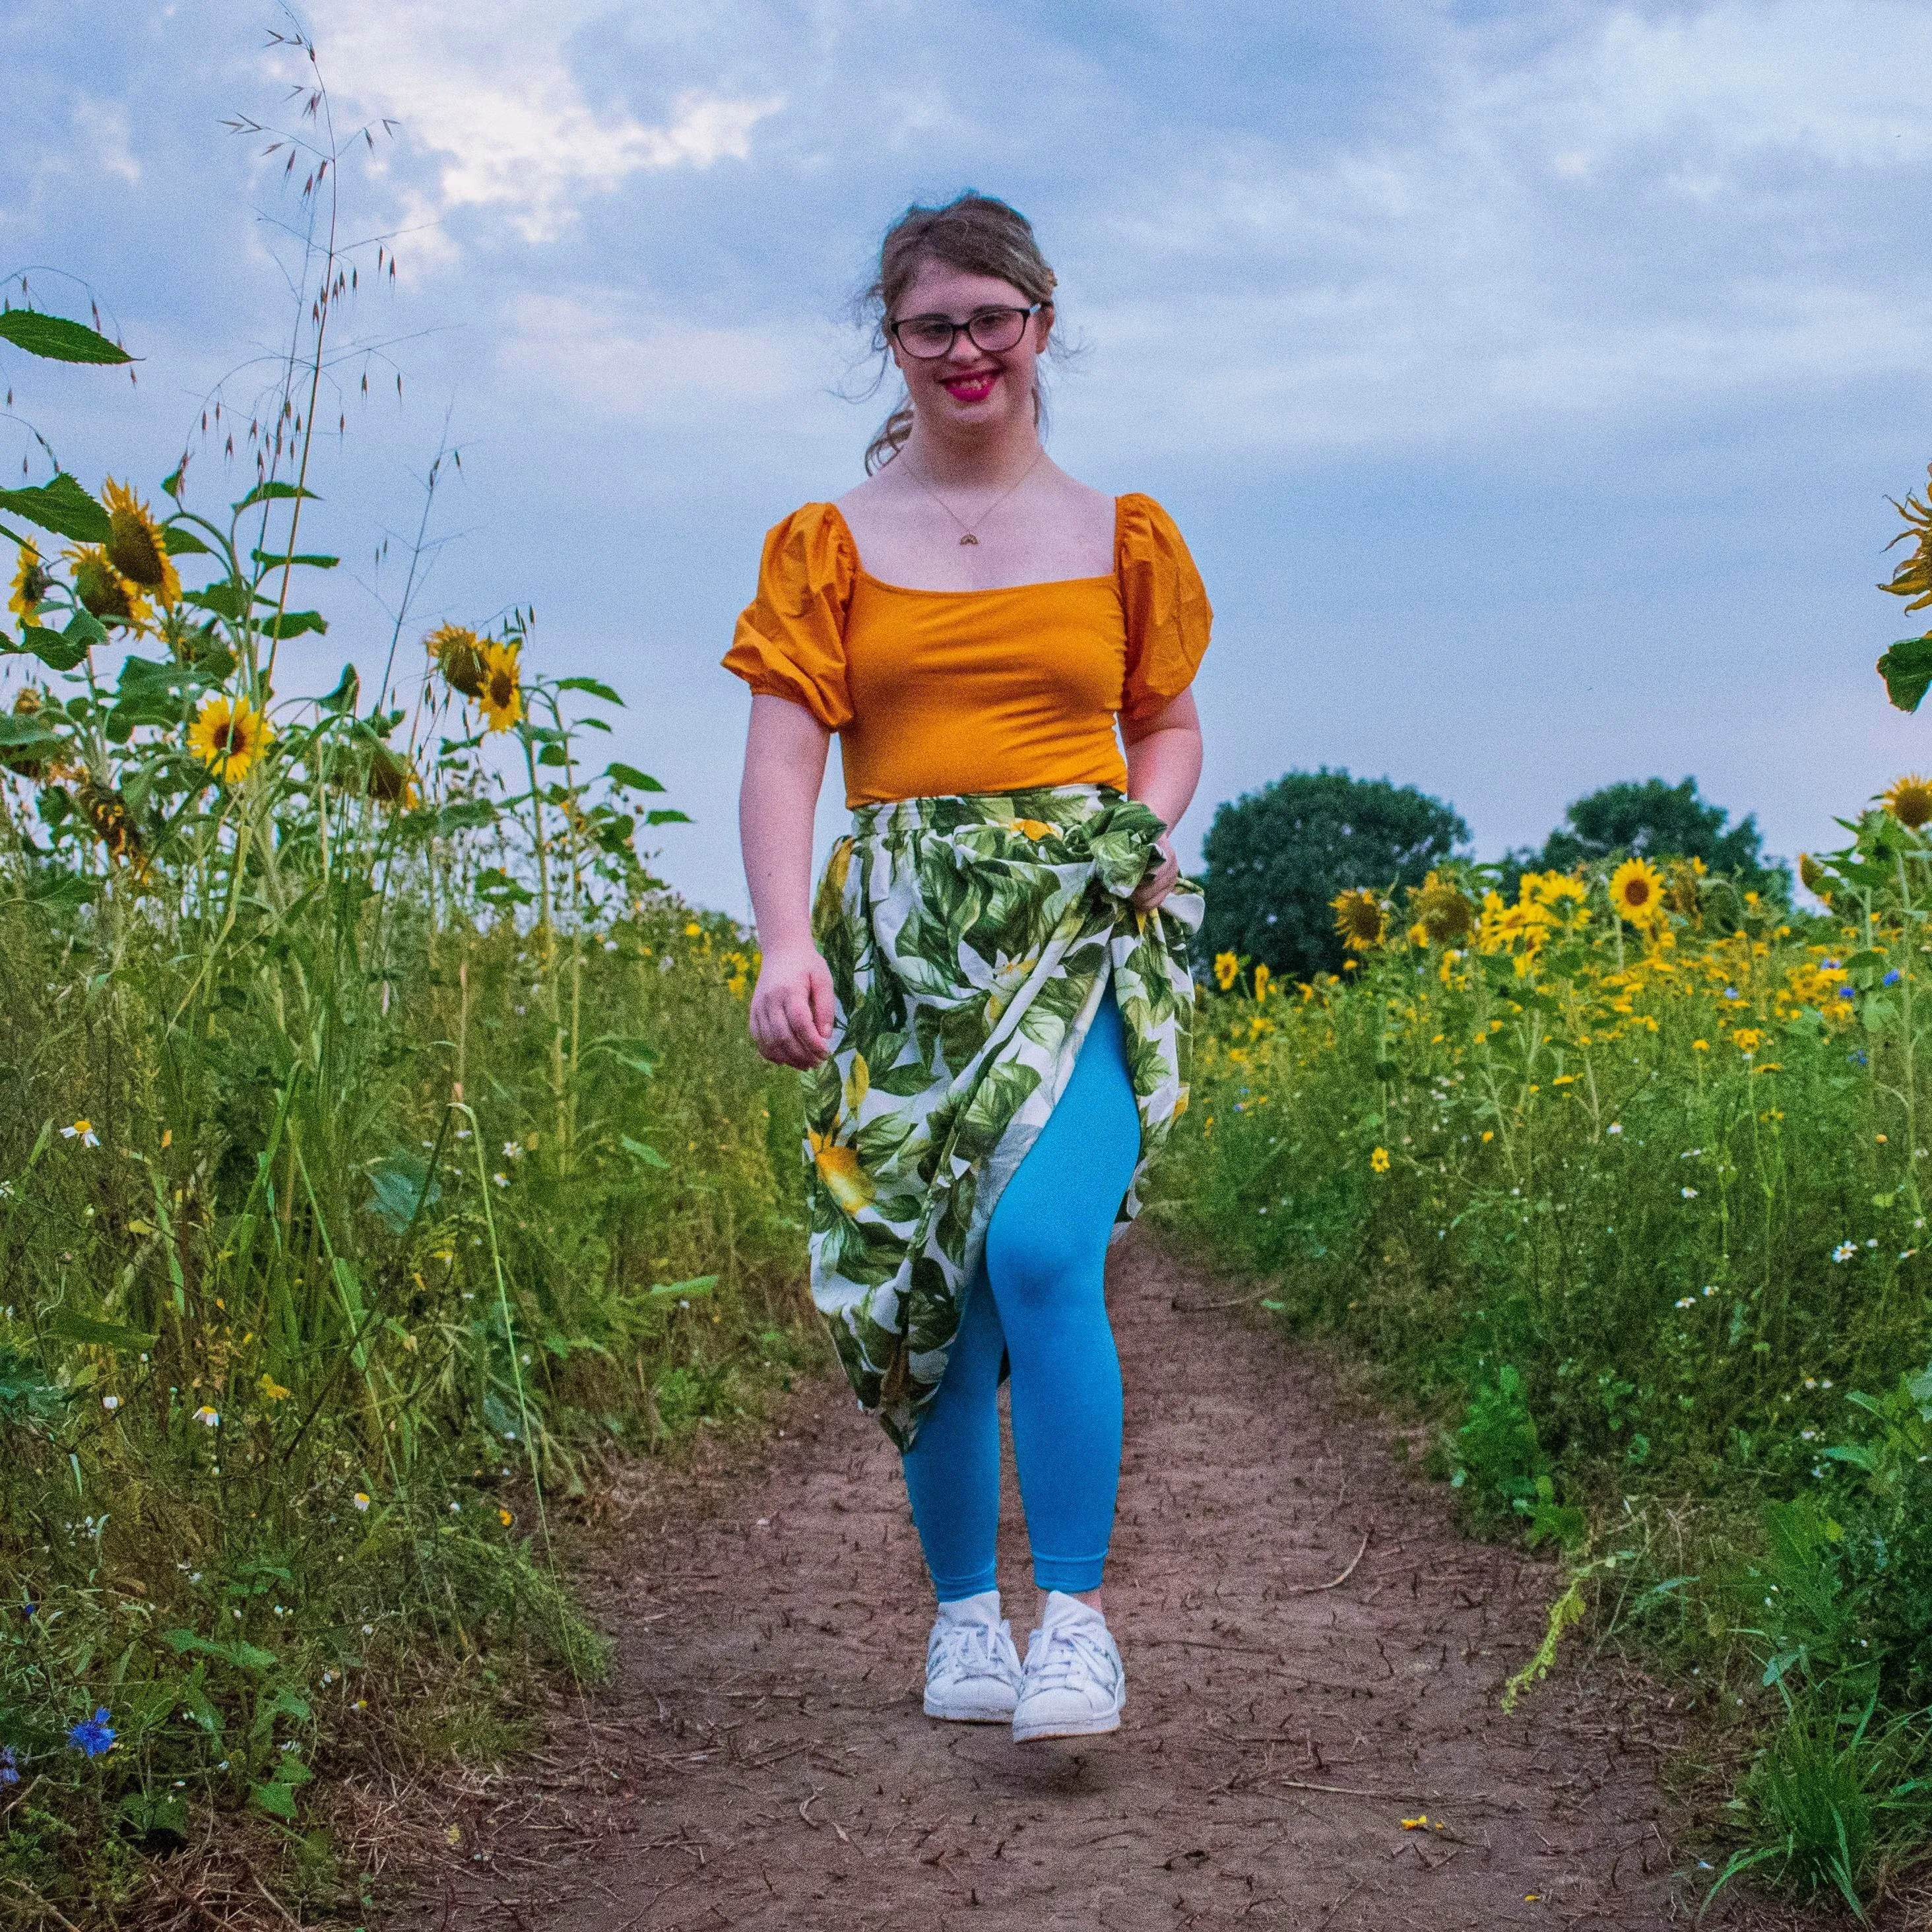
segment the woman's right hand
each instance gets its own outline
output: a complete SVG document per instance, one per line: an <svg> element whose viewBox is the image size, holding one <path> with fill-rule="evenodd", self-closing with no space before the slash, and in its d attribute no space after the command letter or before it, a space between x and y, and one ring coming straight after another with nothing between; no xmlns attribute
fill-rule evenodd
<svg viewBox="0 0 1932 1932"><path fill-rule="evenodd" d="M808 1070L825 1059L834 1022L835 1004L830 970L819 952L810 946L765 953L749 1010L749 1029L758 1052L769 1061Z"/></svg>

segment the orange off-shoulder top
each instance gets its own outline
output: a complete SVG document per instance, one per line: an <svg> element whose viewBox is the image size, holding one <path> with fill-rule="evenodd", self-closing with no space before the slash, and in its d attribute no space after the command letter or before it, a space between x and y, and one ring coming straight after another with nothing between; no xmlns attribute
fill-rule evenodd
<svg viewBox="0 0 1932 1932"><path fill-rule="evenodd" d="M1151 497L1132 494L1116 499L1114 570L1106 575L966 592L922 590L880 582L862 568L851 533L835 505L808 503L774 526L765 540L756 598L740 616L724 665L758 692L798 703L840 737L848 806L1078 784L1125 787L1128 775L1116 727L1149 721L1189 687L1208 643L1212 611L1198 573L1174 523Z"/></svg>

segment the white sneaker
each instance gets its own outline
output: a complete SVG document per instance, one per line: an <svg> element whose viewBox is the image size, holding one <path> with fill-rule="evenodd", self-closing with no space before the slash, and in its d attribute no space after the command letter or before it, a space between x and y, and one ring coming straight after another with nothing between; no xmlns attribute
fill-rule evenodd
<svg viewBox="0 0 1932 1932"><path fill-rule="evenodd" d="M1124 1670L1119 1650L1100 1613L1068 1594L1050 1592L1042 1627L1030 1634L1012 1728L1016 1742L1099 1734L1117 1730L1126 1702Z"/></svg>
<svg viewBox="0 0 1932 1932"><path fill-rule="evenodd" d="M1005 1723L1013 1716L1022 1672L1009 1624L1000 1617L998 1592L988 1592L975 1598L942 1605L928 1638L923 1708L928 1717L962 1722Z"/></svg>

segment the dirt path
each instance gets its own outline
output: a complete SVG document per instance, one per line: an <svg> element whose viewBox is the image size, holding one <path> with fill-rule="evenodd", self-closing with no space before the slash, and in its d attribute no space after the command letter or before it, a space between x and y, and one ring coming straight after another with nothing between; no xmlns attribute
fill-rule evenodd
<svg viewBox="0 0 1932 1932"><path fill-rule="evenodd" d="M1496 1694L1540 1636L1552 1571L1455 1533L1441 1492L1402 1472L1382 1435L1338 1416L1314 1370L1223 1311L1190 1312L1218 1292L1139 1234L1116 1252L1112 1294L1128 1392L1127 1455L1108 1595L1131 1684L1126 1727L1111 1740L1018 1747L998 1729L932 1723L919 1708L928 1597L894 1458L883 1437L829 1384L800 1397L763 1453L651 1484L588 1586L620 1645L615 1684L590 1704L564 1708L539 1765L452 1799L463 1846L418 1922L460 1932L704 1932L704 1928L1271 1926L1350 1932L1524 1925L1653 1928L1687 1918L1652 1780L1658 1744L1628 1699L1563 1672L1506 1718ZM1032 1608L1016 1496L1010 1486L1001 1568L1016 1626Z"/></svg>

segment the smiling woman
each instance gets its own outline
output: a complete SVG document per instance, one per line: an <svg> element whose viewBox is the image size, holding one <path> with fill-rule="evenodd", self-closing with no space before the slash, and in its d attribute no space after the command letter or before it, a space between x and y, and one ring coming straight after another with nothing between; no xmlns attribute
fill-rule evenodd
<svg viewBox="0 0 1932 1932"><path fill-rule="evenodd" d="M903 376L906 394L866 451L867 478L836 502L806 505L768 534L758 588L725 662L754 692L741 808L746 862L764 958L750 1024L765 1057L806 1070L813 1290L856 1391L898 1444L939 1609L928 1645L925 1710L938 1718L1010 1723L1018 1740L1112 1731L1124 1706L1124 1670L1100 1606L1121 1453L1121 1384L1103 1288L1108 1232L1136 1210L1138 1183L1183 1106L1192 987L1186 954L1202 903L1174 860L1169 837L1198 779L1202 744L1190 689L1212 614L1180 532L1150 497L1105 496L1060 470L1041 444L1039 361L1052 344L1056 280L1024 217L1003 202L969 194L941 208L911 208L886 236L874 284L880 347ZM994 1564L1000 1479L998 1386L1011 1364L1014 1442L1042 1611L1023 1667L1000 1612ZM853 832L836 846L808 918L812 814L833 733L840 736Z"/></svg>

